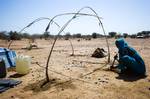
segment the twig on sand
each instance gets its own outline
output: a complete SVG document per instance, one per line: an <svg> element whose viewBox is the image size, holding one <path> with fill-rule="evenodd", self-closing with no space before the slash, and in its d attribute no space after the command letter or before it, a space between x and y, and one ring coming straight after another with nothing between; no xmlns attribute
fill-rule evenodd
<svg viewBox="0 0 150 99"><path fill-rule="evenodd" d="M93 84L93 83L83 80L83 79L71 77L59 72L55 71L51 69L47 69L52 72L60 75L68 78L71 80L75 80L83 82L90 84L94 85ZM43 68L46 68L42 66L38 63L38 62L34 62L34 63ZM45 81L41 86L42 88L45 84L49 83ZM49 80L49 82L50 82L50 81Z"/></svg>

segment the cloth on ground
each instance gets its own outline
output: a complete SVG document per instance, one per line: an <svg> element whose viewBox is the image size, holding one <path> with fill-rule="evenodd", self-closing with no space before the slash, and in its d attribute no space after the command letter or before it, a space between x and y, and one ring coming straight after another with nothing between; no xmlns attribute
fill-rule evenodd
<svg viewBox="0 0 150 99"><path fill-rule="evenodd" d="M15 80L11 79L0 79L0 93L1 93L9 89L14 87L22 82L22 81Z"/></svg>
<svg viewBox="0 0 150 99"><path fill-rule="evenodd" d="M92 57L101 58L106 57L106 51L102 48L97 48L92 55Z"/></svg>

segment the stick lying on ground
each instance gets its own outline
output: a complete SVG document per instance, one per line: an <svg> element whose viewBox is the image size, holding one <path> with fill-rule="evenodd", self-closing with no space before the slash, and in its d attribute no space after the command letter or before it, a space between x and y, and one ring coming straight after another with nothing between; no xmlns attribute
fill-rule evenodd
<svg viewBox="0 0 150 99"><path fill-rule="evenodd" d="M94 69L94 70L86 74L80 76L81 78L85 76L89 75L99 70L103 69L103 66L104 68L107 64L107 63L102 66L102 67Z"/></svg>
<svg viewBox="0 0 150 99"><path fill-rule="evenodd" d="M94 85L93 84L93 83L83 80L79 78L74 78L61 73L50 69L47 69L52 72L60 75L68 78L71 80L76 80L90 84ZM34 63L43 68L46 68L42 66L38 63L38 62L34 62ZM42 87L47 83L43 83L41 87Z"/></svg>

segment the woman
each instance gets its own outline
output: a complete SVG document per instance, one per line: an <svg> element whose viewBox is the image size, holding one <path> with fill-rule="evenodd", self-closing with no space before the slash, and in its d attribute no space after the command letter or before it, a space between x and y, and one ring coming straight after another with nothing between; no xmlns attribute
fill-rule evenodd
<svg viewBox="0 0 150 99"><path fill-rule="evenodd" d="M121 39L117 39L115 43L118 49L119 57L119 61L118 59L119 65L116 67L121 70L121 74L122 73L128 70L132 71L134 74L141 75L145 75L146 71L145 66L145 64L143 60L139 54L138 54L136 50L129 46L128 45L124 40L125 39L119 38ZM117 56L116 56L113 58L117 59Z"/></svg>

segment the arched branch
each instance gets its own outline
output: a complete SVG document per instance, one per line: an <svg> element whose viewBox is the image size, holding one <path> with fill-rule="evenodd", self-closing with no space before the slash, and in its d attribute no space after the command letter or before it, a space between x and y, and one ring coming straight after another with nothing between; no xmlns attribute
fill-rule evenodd
<svg viewBox="0 0 150 99"><path fill-rule="evenodd" d="M92 8L88 7L84 7L82 8L76 13L74 15L71 19L66 22L60 30L55 38L49 53L46 65L46 82L49 82L50 80L48 74L48 70L50 58L55 44L58 38L58 37L61 33L68 25L72 20L76 18L79 13L84 9L87 8L93 11L94 12L96 17L98 18L99 22L99 27L101 25L103 29L104 34L106 39L108 50L108 63L110 60L110 54L108 42L106 34L102 23L99 17L98 16L98 15ZM52 21L57 17L63 15L61 14L54 16L50 21L46 29L45 30L45 31L49 31L48 30Z"/></svg>

